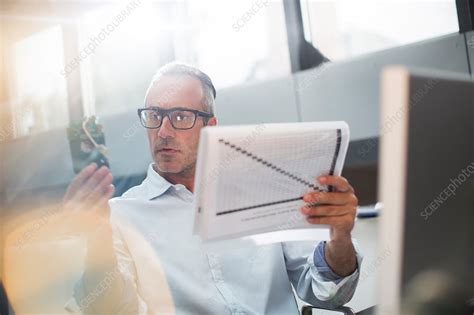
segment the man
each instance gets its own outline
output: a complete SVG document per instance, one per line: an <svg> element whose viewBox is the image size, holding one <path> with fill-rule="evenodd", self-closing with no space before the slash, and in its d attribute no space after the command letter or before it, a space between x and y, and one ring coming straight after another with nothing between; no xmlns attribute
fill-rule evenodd
<svg viewBox="0 0 474 315"><path fill-rule="evenodd" d="M71 309L78 306L84 311L100 314L166 313L170 312L200 314L298 314L298 308L291 289L291 283L300 298L313 305L324 307L337 307L349 301L353 294L358 280L361 256L357 254L351 239L357 201L354 191L345 178L337 176L325 176L314 180L336 187L335 192L306 192L300 211L310 223L330 225L330 242L297 242L214 250L204 247L199 238L192 235L194 178L200 129L206 126L215 126L217 122L213 108L215 90L209 77L198 69L182 64L172 63L162 67L152 81L146 95L144 108L139 110L140 119L147 132L153 161L142 184L132 188L118 198L107 201L113 193L112 176L107 168L90 165L78 174L69 187L64 201L84 224L88 242L88 251L84 275L76 287L74 300L67 306Z"/></svg>

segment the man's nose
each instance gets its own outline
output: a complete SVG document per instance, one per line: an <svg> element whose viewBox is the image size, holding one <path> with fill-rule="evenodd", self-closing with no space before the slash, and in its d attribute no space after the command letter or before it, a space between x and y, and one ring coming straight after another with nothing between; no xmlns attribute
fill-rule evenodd
<svg viewBox="0 0 474 315"><path fill-rule="evenodd" d="M168 116L164 116L166 117L163 117L163 121L162 124L158 130L158 136L162 138L174 137L175 135L175 130L171 124L170 120Z"/></svg>

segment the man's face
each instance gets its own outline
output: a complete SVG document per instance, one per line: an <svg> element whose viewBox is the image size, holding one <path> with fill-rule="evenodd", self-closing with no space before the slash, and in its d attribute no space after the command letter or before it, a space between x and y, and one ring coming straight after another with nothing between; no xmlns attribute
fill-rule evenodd
<svg viewBox="0 0 474 315"><path fill-rule="evenodd" d="M174 129L170 122L168 117L165 117L160 128L156 129L147 129L150 147L156 170L162 173L182 174L187 175L189 171L194 172L197 156L197 152L200 130L205 126L203 117L198 116L195 124L192 129L184 130L178 130ZM182 107L208 112L207 111L203 102L204 95L201 83L197 78L185 75L165 75L154 83L147 96L146 101L146 107L152 106L167 109ZM213 117L209 120L208 125L216 125L216 118Z"/></svg>

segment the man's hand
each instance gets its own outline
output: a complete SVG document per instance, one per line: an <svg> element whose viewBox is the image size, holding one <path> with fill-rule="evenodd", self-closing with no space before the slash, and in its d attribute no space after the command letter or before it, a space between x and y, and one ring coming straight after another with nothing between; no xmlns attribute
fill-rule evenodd
<svg viewBox="0 0 474 315"><path fill-rule="evenodd" d="M319 183L327 185L333 185L335 192L320 192L312 191L304 194L303 199L306 203L301 209L302 214L307 215L307 222L314 224L326 224L330 226L331 230L331 240L342 240L350 238L350 234L354 225L354 222L358 200L352 187L344 177L338 176L324 176L319 178Z"/></svg>
<svg viewBox="0 0 474 315"><path fill-rule="evenodd" d="M98 227L97 224L109 222L110 210L108 203L109 198L114 194L114 187L112 184L113 177L108 168L104 166L98 169L96 164L92 163L75 176L73 180L69 185L63 200L64 208L75 221L74 223L79 225L79 229L87 232Z"/></svg>
<svg viewBox="0 0 474 315"><path fill-rule="evenodd" d="M123 298L124 284L121 277L116 276L109 280L111 273L115 275L118 267L113 241L112 227L109 221L110 211L108 200L113 194L112 175L107 167L103 166L97 169L97 165L93 163L85 168L73 179L68 188L63 201L69 219L74 228L87 236L87 251L83 279L85 292L92 293L104 284L104 279L108 279L107 288L91 301L83 300L87 302L86 311L96 314L114 314L117 301Z"/></svg>
<svg viewBox="0 0 474 315"><path fill-rule="evenodd" d="M353 188L344 177L338 176L323 176L318 178L320 183L326 185L330 185L334 187L334 192L320 192L312 191L303 195L305 205L300 208L301 213L307 216L307 222L314 224L326 224L330 226L330 232L331 238L330 242L326 244L325 251L325 257L327 262L333 271L341 276L346 276L352 273L357 267L357 263L354 249L351 238L351 232L354 226L357 205L358 201Z"/></svg>

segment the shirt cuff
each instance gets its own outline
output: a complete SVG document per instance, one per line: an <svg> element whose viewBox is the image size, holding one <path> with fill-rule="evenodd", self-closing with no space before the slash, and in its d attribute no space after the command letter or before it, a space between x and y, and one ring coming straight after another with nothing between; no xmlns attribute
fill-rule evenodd
<svg viewBox="0 0 474 315"><path fill-rule="evenodd" d="M331 281L337 284L345 278L336 274L329 266L325 258L325 247L326 241L322 241L317 246L314 251L313 258L314 264L322 278L327 281Z"/></svg>

